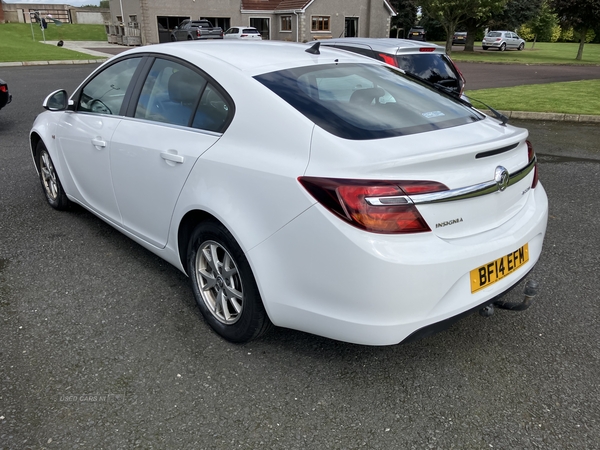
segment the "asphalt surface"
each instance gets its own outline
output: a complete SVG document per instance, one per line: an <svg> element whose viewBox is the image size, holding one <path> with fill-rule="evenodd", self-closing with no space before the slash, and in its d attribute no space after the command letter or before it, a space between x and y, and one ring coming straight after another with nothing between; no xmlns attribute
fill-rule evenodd
<svg viewBox="0 0 600 450"><path fill-rule="evenodd" d="M600 238L600 126L559 122L514 122L531 130L531 140L540 157L539 173L550 200L550 216L544 251L532 275L542 287L535 305L523 313L498 311L491 319L472 314L445 332L411 344L383 347L368 347L346 344L285 329L275 329L267 337L247 345L226 344L203 323L185 276L84 210L57 212L47 206L31 160L27 142L28 131L46 93L65 86L70 92L93 66L4 68L1 75L9 84L15 100L0 114L0 449L106 449L129 448L226 449L426 449L597 449L600 438L600 371L598 277ZM519 288L508 295L513 302L520 298Z"/></svg>

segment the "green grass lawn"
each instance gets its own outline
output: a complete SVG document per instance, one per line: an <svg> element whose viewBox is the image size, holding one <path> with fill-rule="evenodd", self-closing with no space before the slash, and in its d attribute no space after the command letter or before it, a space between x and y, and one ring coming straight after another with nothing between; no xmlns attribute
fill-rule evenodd
<svg viewBox="0 0 600 450"><path fill-rule="evenodd" d="M600 115L600 79L596 80L591 80L521 86L506 88L472 90L465 93L468 97L482 101L498 110L513 111L548 112L556 113ZM477 108L486 109L480 104L473 102Z"/></svg>
<svg viewBox="0 0 600 450"><path fill-rule="evenodd" d="M42 61L63 60L82 60L95 59L89 55L69 50L60 47L43 44L42 29L37 25L7 23L9 24L0 24L0 62ZM78 40L91 41L106 41L105 27L101 25L64 24L60 26L50 23L44 33L47 41L69 40L74 41Z"/></svg>
<svg viewBox="0 0 600 450"><path fill-rule="evenodd" d="M503 52L495 50L482 51L480 42L476 43L474 52L464 52L462 47L454 47L451 56L455 61L521 64L567 64L600 65L600 44L585 44L583 52L583 58L580 62L575 59L577 55L579 44L575 43L553 43L537 42L532 50L532 42L527 42L524 51L510 50ZM446 45L443 43L437 43L441 45Z"/></svg>

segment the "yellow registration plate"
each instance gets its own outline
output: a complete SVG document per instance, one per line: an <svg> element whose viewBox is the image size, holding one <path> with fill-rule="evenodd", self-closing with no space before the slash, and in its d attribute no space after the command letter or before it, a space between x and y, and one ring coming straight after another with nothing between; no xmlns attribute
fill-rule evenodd
<svg viewBox="0 0 600 450"><path fill-rule="evenodd" d="M524 246L496 260L475 269L470 272L471 288L471 292L474 293L500 280L514 272L529 260L528 244L525 244Z"/></svg>

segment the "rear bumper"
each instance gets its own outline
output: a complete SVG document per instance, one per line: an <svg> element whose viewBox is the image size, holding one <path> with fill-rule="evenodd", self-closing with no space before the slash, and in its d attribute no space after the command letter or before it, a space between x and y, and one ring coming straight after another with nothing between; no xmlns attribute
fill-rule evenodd
<svg viewBox="0 0 600 450"><path fill-rule="evenodd" d="M291 328L347 342L370 345L389 345L428 335L447 326L465 315L494 301L513 287L533 268L541 253L548 215L547 197L540 183L534 191L526 209L498 228L473 237L445 240L430 233L406 236L394 236L366 233L348 225L318 205L312 207L274 235L248 253L268 314L275 325ZM518 248L529 243L530 259L518 271L475 293L470 290L470 271Z"/></svg>

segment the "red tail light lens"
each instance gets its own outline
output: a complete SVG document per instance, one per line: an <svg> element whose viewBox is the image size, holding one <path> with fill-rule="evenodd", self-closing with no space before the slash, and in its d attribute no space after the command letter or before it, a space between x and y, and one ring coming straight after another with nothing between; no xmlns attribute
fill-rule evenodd
<svg viewBox="0 0 600 450"><path fill-rule="evenodd" d="M426 232L431 230L410 199L409 195L436 192L448 190L446 186L440 183L428 181L385 181L336 179L313 177L299 177L298 180L302 185L315 199L332 212L356 227L374 233L394 234Z"/></svg>
<svg viewBox="0 0 600 450"><path fill-rule="evenodd" d="M526 141L528 152L528 161L530 162L535 159L535 152L532 145L530 141ZM535 188L537 185L539 180L538 176L538 172L537 161L533 169L534 175L532 183L531 188Z"/></svg>
<svg viewBox="0 0 600 450"><path fill-rule="evenodd" d="M396 59L394 56L383 53L379 53L379 57L386 63L393 66L398 67L398 64Z"/></svg>
<svg viewBox="0 0 600 450"><path fill-rule="evenodd" d="M0 92L7 92L7 87L4 85L0 85Z"/></svg>

